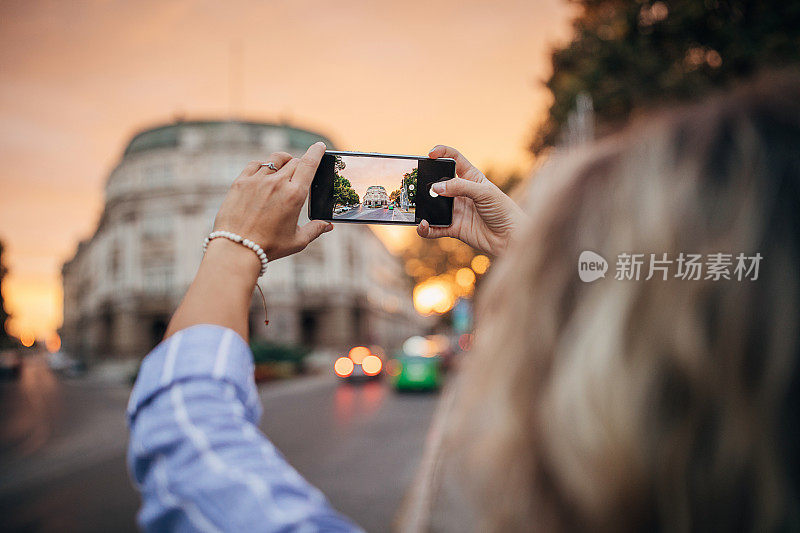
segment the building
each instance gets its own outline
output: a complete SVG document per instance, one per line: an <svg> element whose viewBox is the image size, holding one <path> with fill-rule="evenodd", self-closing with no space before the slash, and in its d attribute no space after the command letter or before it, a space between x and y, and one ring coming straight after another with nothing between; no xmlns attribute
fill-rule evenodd
<svg viewBox="0 0 800 533"><path fill-rule="evenodd" d="M389 198L385 188L383 186L375 185L367 188L367 189L362 200L365 207L383 207L388 206Z"/></svg>
<svg viewBox="0 0 800 533"><path fill-rule="evenodd" d="M400 198L400 205L401 209L405 211L409 209L416 206L410 202L408 186L404 183L401 189Z"/></svg>
<svg viewBox="0 0 800 533"><path fill-rule="evenodd" d="M310 144L322 140L332 147L331 141L314 133L282 125L235 121L197 121L176 123L148 129L134 136L105 183L105 206L94 235L79 245L74 257L63 265L64 321L61 334L65 350L85 359L142 356L162 338L170 316L195 274L202 257L201 242L212 228L213 220L229 186L249 160L262 160L271 152L282 150L301 155ZM407 336L419 332L421 318L413 311L410 282L399 259L391 254L368 227L340 224L337 229L313 243L302 253L272 262L260 284L266 294L270 324L265 328L260 300L254 298L251 310L251 336L267 338L282 343L341 350L357 343L376 343L391 349ZM301 224L307 221L305 207L301 216Z"/></svg>

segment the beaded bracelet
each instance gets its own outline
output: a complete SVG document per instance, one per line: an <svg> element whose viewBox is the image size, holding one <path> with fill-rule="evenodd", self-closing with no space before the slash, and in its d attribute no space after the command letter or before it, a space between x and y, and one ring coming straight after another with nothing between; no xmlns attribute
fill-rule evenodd
<svg viewBox="0 0 800 533"><path fill-rule="evenodd" d="M237 234L222 230L218 230L210 233L205 239L203 245L203 253L207 251L208 244L215 238L224 238L240 244L252 250L258 257L261 263L260 277L264 275L267 269L268 259L261 246L256 243Z"/></svg>
<svg viewBox="0 0 800 533"><path fill-rule="evenodd" d="M253 251L258 257L261 263L261 270L258 277L263 276L267 269L268 259L262 248L256 243L237 234L222 230L212 231L205 239L203 243L203 252L206 253L209 243L216 238L224 238L245 246ZM265 325L269 325L265 297L262 289L256 281L256 287L260 292L264 309L265 317L264 321Z"/></svg>

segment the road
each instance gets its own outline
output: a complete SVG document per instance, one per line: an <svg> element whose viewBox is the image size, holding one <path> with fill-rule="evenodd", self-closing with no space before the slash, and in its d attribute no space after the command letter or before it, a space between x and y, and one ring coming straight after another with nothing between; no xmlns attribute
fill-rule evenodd
<svg viewBox="0 0 800 533"><path fill-rule="evenodd" d="M130 388L76 380L61 380L53 376L41 359L27 360L20 381L0 384L0 531L135 531L134 517L140 502L126 474L125 451L127 436L123 415ZM261 386L260 393L264 407L262 428L299 472L328 495L333 505L369 531L387 531L419 461L425 435L437 399L436 395L397 395L380 382L357 385L340 384L331 376L313 376Z"/></svg>
<svg viewBox="0 0 800 533"><path fill-rule="evenodd" d="M404 212L397 208L390 210L387 208L367 208L360 204L359 206L343 213L334 215L334 220L364 220L377 221L414 222L414 213L410 212Z"/></svg>

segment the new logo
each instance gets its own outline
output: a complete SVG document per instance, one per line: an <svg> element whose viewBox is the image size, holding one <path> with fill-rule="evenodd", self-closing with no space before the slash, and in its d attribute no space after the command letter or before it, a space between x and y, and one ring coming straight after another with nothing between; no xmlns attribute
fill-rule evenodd
<svg viewBox="0 0 800 533"><path fill-rule="evenodd" d="M604 278L608 268L608 263L603 257L596 253L591 251L583 251L580 255L578 263L578 273L582 282L592 282L600 278Z"/></svg>

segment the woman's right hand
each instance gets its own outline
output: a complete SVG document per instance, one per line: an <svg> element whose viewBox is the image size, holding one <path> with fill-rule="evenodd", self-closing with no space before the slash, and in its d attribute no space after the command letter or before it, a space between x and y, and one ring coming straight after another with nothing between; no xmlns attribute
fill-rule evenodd
<svg viewBox="0 0 800 533"><path fill-rule="evenodd" d="M417 231L420 236L427 238L451 237L456 238L475 248L492 255L501 255L507 247L513 233L524 221L526 216L520 207L489 180L457 150L448 146L438 145L428 153L431 158L449 157L456 161L456 178L434 184L432 188L436 193L443 196L454 197L452 226L446 227L431 227L425 219L419 224Z"/></svg>

